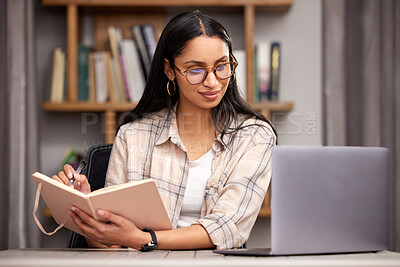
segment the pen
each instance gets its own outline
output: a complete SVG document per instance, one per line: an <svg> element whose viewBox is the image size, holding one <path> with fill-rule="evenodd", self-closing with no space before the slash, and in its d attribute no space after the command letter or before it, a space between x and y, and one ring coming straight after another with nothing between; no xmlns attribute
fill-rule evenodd
<svg viewBox="0 0 400 267"><path fill-rule="evenodd" d="M85 168L87 164L85 160L81 161L78 167L75 171L75 173L80 174L81 171ZM68 185L71 186L72 186L75 180L74 175L69 181Z"/></svg>

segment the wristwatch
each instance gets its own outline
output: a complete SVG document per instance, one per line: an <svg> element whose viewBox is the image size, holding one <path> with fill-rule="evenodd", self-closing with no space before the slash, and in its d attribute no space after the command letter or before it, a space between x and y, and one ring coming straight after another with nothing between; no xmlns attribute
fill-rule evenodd
<svg viewBox="0 0 400 267"><path fill-rule="evenodd" d="M152 251L158 248L157 239L156 235L153 230L146 228L142 230L142 231L150 233L152 240L152 241L142 246L141 252L147 252Z"/></svg>

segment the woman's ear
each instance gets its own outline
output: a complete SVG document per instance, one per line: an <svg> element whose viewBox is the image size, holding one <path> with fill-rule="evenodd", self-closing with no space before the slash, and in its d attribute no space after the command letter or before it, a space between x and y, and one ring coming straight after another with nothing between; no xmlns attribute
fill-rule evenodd
<svg viewBox="0 0 400 267"><path fill-rule="evenodd" d="M165 58L164 67L164 71L169 80L173 81L175 78L175 74L171 66L170 62L166 59Z"/></svg>

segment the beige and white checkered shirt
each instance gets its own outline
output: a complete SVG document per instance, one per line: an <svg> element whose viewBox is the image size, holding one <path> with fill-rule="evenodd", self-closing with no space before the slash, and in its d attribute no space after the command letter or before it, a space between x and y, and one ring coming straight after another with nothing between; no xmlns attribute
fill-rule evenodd
<svg viewBox="0 0 400 267"><path fill-rule="evenodd" d="M270 126L265 122L254 119L247 119L243 125L252 125L240 130L234 138L232 145L224 146L219 135L213 143L211 148L217 153L212 163L212 175L208 180L200 219L194 223L200 224L206 229L212 241L219 249L237 247L246 242L256 219L271 179L271 156L273 148L276 142L276 138ZM175 112L163 111L147 115L139 121L123 125L116 136L110 158L106 181L107 186L150 178L155 181L173 227L176 228L182 206L189 167L189 160L184 146L179 136L178 131ZM229 136L225 135L223 140L227 143Z"/></svg>

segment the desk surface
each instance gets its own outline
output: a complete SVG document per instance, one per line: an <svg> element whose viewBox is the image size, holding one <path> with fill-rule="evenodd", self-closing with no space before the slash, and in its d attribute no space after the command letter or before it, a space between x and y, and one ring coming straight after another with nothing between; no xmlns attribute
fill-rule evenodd
<svg viewBox="0 0 400 267"><path fill-rule="evenodd" d="M11 267L20 266L111 266L115 267L120 266L189 266L205 266L209 267L218 266L238 266L242 267L253 266L360 266L400 266L400 253L385 251L374 253L364 253L310 256L268 257L258 257L226 256L215 254L210 250L184 251L156 251L145 253L130 249L90 249L86 250L80 249L16 249L10 250L0 251L0 266L7 266Z"/></svg>

